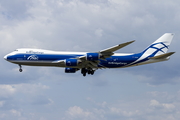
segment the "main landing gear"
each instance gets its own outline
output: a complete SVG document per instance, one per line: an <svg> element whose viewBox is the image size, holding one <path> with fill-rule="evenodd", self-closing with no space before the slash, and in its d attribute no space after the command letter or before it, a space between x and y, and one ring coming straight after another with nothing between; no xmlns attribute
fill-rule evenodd
<svg viewBox="0 0 180 120"><path fill-rule="evenodd" d="M81 72L83 75L84 76L86 76L86 74L90 74L93 75L95 71L96 70L83 68L82 67Z"/></svg>
<svg viewBox="0 0 180 120"><path fill-rule="evenodd" d="M19 67L19 72L20 72L24 71L22 69L22 67L23 66L19 65L20 69Z"/></svg>

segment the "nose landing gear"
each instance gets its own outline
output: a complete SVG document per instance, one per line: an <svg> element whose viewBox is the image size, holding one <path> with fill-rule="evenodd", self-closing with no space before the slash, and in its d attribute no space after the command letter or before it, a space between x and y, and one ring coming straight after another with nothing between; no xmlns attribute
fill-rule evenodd
<svg viewBox="0 0 180 120"><path fill-rule="evenodd" d="M24 71L22 69L22 67L23 66L19 65L20 69L19 67L19 72L20 72Z"/></svg>

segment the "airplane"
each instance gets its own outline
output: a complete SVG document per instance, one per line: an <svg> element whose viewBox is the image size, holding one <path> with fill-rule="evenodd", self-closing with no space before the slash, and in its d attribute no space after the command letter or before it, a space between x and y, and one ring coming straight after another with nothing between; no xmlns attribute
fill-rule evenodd
<svg viewBox="0 0 180 120"><path fill-rule="evenodd" d="M33 49L25 48L17 49L10 53L5 56L4 55L4 59L11 63L18 64L20 68L19 69L20 72L22 72L22 65L33 66L45 66L60 67L64 67L65 69L65 73L76 73L76 71L80 70L84 77L87 74L91 74L92 76L97 69L110 68L122 68L136 66L141 65L158 62L165 61L169 60L170 56L176 52L167 52L174 35L173 33L166 33L163 35L149 46L143 51L139 53L131 54L133 53L113 53L116 51L134 42L135 41L132 41L120 44L106 49L95 52L69 52L55 51L40 49Z"/></svg>

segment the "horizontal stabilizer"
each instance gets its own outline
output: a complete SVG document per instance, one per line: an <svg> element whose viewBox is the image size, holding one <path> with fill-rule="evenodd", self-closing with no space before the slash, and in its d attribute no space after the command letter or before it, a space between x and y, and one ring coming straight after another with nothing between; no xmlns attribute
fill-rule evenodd
<svg viewBox="0 0 180 120"><path fill-rule="evenodd" d="M170 52L168 53L162 54L154 57L148 58L151 59L163 59L168 57L175 53L176 52Z"/></svg>

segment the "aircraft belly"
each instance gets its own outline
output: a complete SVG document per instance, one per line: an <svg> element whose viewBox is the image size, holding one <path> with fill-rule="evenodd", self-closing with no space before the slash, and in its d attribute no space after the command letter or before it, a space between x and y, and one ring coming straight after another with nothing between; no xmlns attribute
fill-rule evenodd
<svg viewBox="0 0 180 120"><path fill-rule="evenodd" d="M57 63L52 63L52 61L19 61L15 60L17 61L10 61L13 63L22 65L35 66L51 66L64 67L64 66Z"/></svg>

